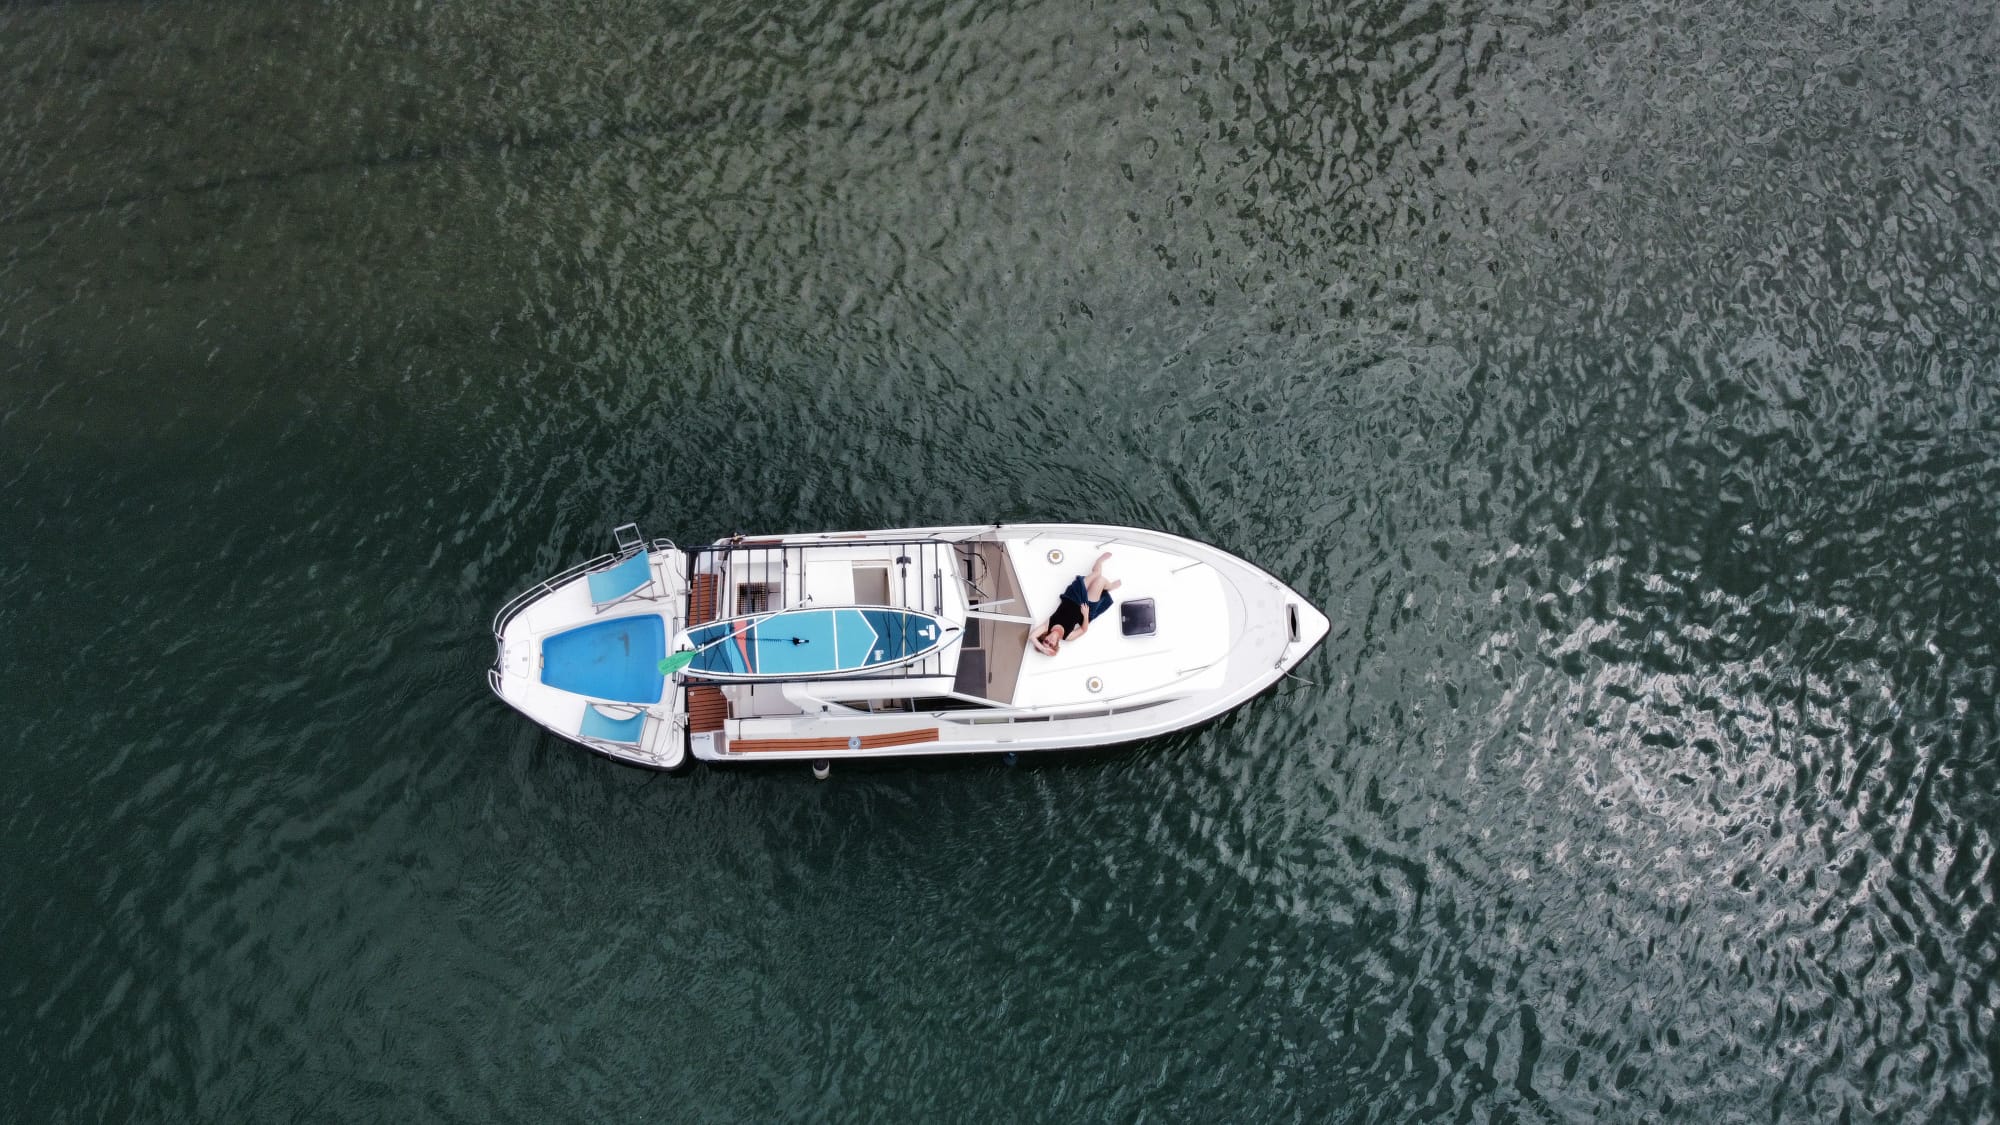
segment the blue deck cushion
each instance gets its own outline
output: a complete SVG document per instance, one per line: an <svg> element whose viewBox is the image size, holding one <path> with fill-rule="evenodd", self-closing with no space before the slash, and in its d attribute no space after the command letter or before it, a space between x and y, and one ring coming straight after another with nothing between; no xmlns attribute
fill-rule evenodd
<svg viewBox="0 0 2000 1125"><path fill-rule="evenodd" d="M600 620L547 637L542 642L541 682L592 699L643 704L658 703L663 695L664 677L657 668L666 650L665 623L659 614L651 613Z"/></svg>
<svg viewBox="0 0 2000 1125"><path fill-rule="evenodd" d="M624 744L637 744L640 740L645 717L644 713L636 714L628 718L620 719L606 715L594 705L586 704L580 733L585 737L601 741Z"/></svg>
<svg viewBox="0 0 2000 1125"><path fill-rule="evenodd" d="M588 575L589 589L592 603L599 606L627 598L652 582L649 554L642 551L612 566Z"/></svg>

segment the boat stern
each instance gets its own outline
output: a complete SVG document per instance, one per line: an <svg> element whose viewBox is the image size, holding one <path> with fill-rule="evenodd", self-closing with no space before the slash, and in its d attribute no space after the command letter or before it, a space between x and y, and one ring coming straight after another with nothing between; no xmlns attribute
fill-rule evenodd
<svg viewBox="0 0 2000 1125"><path fill-rule="evenodd" d="M682 625L686 589L684 556L667 540L630 542L621 534L619 551L587 562L541 582L510 601L494 618L495 660L487 675L490 688L504 701L558 735L617 760L657 769L675 769L686 760L685 693L659 669L667 641Z"/></svg>

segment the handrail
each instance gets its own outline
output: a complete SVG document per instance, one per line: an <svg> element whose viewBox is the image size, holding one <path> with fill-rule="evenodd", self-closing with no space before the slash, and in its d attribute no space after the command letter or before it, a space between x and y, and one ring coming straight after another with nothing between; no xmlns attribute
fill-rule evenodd
<svg viewBox="0 0 2000 1125"><path fill-rule="evenodd" d="M832 537L830 533L816 537L813 541L787 541L782 537L727 539L715 543L689 548L688 553L693 556L754 551L794 550L807 547L830 546L878 547L893 546L921 546L930 545L950 547L963 545L964 541L938 537L885 539Z"/></svg>
<svg viewBox="0 0 2000 1125"><path fill-rule="evenodd" d="M505 627L527 604L584 574L622 561L636 552L614 552L604 554L574 565L526 589L503 605L494 617L492 627L496 639L502 636ZM642 549L649 551L673 552L679 549L670 539L658 538L645 543Z"/></svg>
<svg viewBox="0 0 2000 1125"><path fill-rule="evenodd" d="M596 570L603 564L618 561L620 557L615 553L607 553L577 564L541 581L512 598L497 611L493 621L493 631L497 638L502 635L505 627L528 603L583 574Z"/></svg>

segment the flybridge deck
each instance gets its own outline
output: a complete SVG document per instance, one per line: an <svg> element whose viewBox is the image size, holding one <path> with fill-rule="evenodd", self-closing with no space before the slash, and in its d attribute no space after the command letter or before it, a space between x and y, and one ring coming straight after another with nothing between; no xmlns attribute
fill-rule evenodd
<svg viewBox="0 0 2000 1125"><path fill-rule="evenodd" d="M687 678L712 680L791 679L860 675L907 664L956 639L960 629L931 614L886 607L798 607L766 614L711 622L688 630L675 650L691 657L680 669Z"/></svg>

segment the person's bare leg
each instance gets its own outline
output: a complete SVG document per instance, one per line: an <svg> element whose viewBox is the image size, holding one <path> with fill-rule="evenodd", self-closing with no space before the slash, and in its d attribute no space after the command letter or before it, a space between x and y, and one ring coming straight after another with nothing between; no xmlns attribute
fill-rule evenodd
<svg viewBox="0 0 2000 1125"><path fill-rule="evenodd" d="M1098 558L1086 579L1086 591L1089 603L1094 604L1107 590L1114 590L1122 585L1122 580L1113 580L1107 581L1102 572L1104 562L1112 556L1107 551Z"/></svg>

